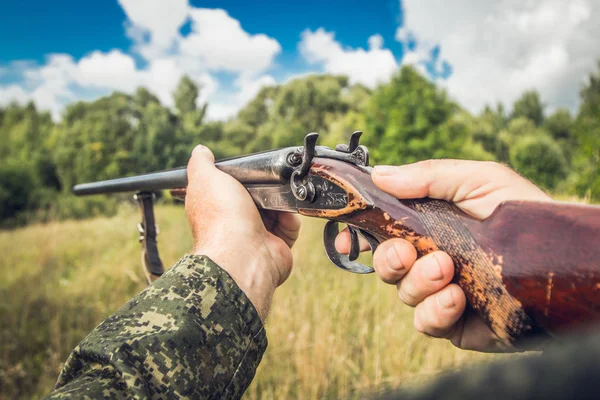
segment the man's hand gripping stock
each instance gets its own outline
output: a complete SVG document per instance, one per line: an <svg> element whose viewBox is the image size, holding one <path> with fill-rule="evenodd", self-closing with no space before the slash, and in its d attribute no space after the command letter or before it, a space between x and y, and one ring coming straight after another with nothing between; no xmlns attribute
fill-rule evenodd
<svg viewBox="0 0 600 400"><path fill-rule="evenodd" d="M373 263L377 274L383 282L396 286L400 300L415 309L414 325L417 330L429 336L448 339L458 348L488 352L507 350L505 346L499 346L499 340L479 316L465 311L466 299L463 290L452 281L455 271L452 259L443 251L436 251L418 259L416 249L406 240L395 238L381 243L373 255ZM376 166L372 173L373 182L382 190L400 199L410 199L427 197L451 201L468 214L479 219L487 218L501 202L509 200L536 200L547 201L552 199L533 184L510 169L497 163L455 160L430 160L402 166ZM350 234L344 229L336 240L336 249L344 254L350 251ZM371 250L366 241L361 238L361 251Z"/></svg>

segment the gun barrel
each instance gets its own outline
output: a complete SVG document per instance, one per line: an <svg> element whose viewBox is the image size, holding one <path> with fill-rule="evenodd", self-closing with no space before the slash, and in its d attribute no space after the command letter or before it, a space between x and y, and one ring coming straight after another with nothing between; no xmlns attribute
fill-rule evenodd
<svg viewBox="0 0 600 400"><path fill-rule="evenodd" d="M104 181L80 184L76 185L72 188L72 192L76 195L90 195L107 193L130 192L139 192L161 190L166 189L183 188L187 186L187 170L186 167L167 171L151 173L137 176L121 178Z"/></svg>
<svg viewBox="0 0 600 400"><path fill-rule="evenodd" d="M288 155L298 150L297 146L284 149L251 154L244 156L221 160L215 163L216 167L225 172L244 184L282 184L290 177L293 168L287 161ZM183 167L177 169L97 182L78 184L71 189L75 195L88 195L127 192L139 192L183 188L187 187L187 169Z"/></svg>

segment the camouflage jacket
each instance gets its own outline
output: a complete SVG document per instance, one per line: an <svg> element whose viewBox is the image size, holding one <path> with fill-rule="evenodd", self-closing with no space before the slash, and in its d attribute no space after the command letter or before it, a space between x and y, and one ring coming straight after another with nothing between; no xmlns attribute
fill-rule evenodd
<svg viewBox="0 0 600 400"><path fill-rule="evenodd" d="M52 393L49 398L147 398L160 399L183 398L240 398L251 381L267 345L266 335L260 317L251 302L227 273L206 257L185 256L175 266L97 327L77 346L68 359Z"/></svg>

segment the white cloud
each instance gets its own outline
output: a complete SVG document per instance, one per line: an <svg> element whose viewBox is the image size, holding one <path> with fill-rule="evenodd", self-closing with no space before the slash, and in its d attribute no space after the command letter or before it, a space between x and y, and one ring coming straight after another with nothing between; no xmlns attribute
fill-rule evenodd
<svg viewBox="0 0 600 400"><path fill-rule="evenodd" d="M182 76L186 74L196 81L201 87L200 97L197 101L200 103L207 101L216 90L218 86L218 82L208 73L198 73L186 70L178 64L176 60L171 58L165 58L152 61L147 69L139 73L142 87L144 86L157 95L160 101L165 105L174 107L173 94Z"/></svg>
<svg viewBox="0 0 600 400"><path fill-rule="evenodd" d="M193 9L190 14L192 22L192 33L180 39L180 51L184 59L197 59L207 70L218 70L249 74L261 72L271 66L275 57L281 50L280 44L274 39L262 34L251 35L243 30L238 20L229 16L226 11L219 9Z"/></svg>
<svg viewBox="0 0 600 400"><path fill-rule="evenodd" d="M222 121L227 119L235 115L239 110L238 106L230 103L226 103L217 101L214 101L209 103L206 117L207 121Z"/></svg>
<svg viewBox="0 0 600 400"><path fill-rule="evenodd" d="M162 56L164 52L171 48L178 36L179 29L188 18L190 10L188 0L118 0L120 4L127 16L129 25L127 30L128 36L132 38L137 44L137 51L149 58L153 58ZM146 35L150 37L146 41Z"/></svg>
<svg viewBox="0 0 600 400"><path fill-rule="evenodd" d="M345 75L349 77L351 83L360 83L373 89L377 84L387 82L399 66L391 50L383 48L383 38L377 34L368 38L369 49L365 50L361 48L355 49L343 48L341 44L335 40L333 32L327 32L322 27L313 32L308 29L302 33L302 39L299 45L300 52L309 63L323 65L324 70L328 73Z"/></svg>
<svg viewBox="0 0 600 400"><path fill-rule="evenodd" d="M76 100L75 89L94 89L117 90L131 92L138 86L143 83L143 73L137 70L131 57L117 50L113 50L107 53L103 53L96 51L76 62L69 54L52 54L48 56L46 64L39 66L28 65L22 72L24 80L23 85L19 86L14 84L4 88L0 86L0 92L5 99L10 99L22 103L33 100L39 109L51 111L54 120L59 120L61 110L67 102ZM17 86L21 90L16 90Z"/></svg>
<svg viewBox="0 0 600 400"><path fill-rule="evenodd" d="M96 51L81 59L77 64L77 74L74 79L82 86L88 86L125 91L129 92L135 89L141 83L139 73L136 67L134 59L130 56L123 53L119 50L113 50L107 53Z"/></svg>
<svg viewBox="0 0 600 400"><path fill-rule="evenodd" d="M276 80L272 76L268 75L263 75L255 79L247 79L241 78L237 83L238 87L241 87L237 97L240 103L244 105L251 101L258 93L263 87L268 86L272 86L276 84Z"/></svg>
<svg viewBox="0 0 600 400"><path fill-rule="evenodd" d="M263 73L273 65L274 59L282 48L277 41L263 34L251 35L244 31L240 23L222 10L199 9L190 7L187 0L118 0L127 15L128 35L134 39L134 48L145 60L140 68L132 56L116 49L107 52L93 51L76 61L68 54L51 54L42 66L18 60L13 61L8 68L11 72L18 71L23 78L21 84L0 85L0 103L5 104L15 101L22 103L33 100L40 109L50 110L55 119L59 119L61 111L67 102L76 100L79 95L88 93L103 94L116 90L131 93L139 86L144 86L157 95L164 105L174 106L173 93L181 77L186 73L202 86L198 103L210 102L208 118L221 119L232 116L254 96L264 86L276 83L274 78ZM236 76L233 91L217 93L218 81L211 73L221 71L233 72ZM181 25L189 18L192 22L192 31L183 38L179 32Z"/></svg>
<svg viewBox="0 0 600 400"><path fill-rule="evenodd" d="M552 107L563 106L576 107L581 82L595 67L596 60L600 57L600 48L596 42L600 34L600 2L593 0L533 0L529 1L509 0L498 2L470 0L456 0L452 2L441 0L403 0L405 24L397 31L397 39L405 42L411 33L416 38L417 46L415 53L410 53L403 63L419 63L428 59L430 50L437 45L441 47L440 60L447 60L452 67L453 73L444 83L451 95L472 111L479 112L486 103L498 101L510 104L526 89L534 88L539 90L544 101Z"/></svg>
<svg viewBox="0 0 600 400"><path fill-rule="evenodd" d="M174 104L172 97L173 92L174 92L179 81L184 74L184 72L173 59L161 59L152 61L148 68L144 71L140 72L140 76L144 86L148 88L151 92L155 93L162 103L168 106L173 106Z"/></svg>
<svg viewBox="0 0 600 400"><path fill-rule="evenodd" d="M28 93L20 86L15 84L4 86L0 86L0 106L5 106L13 102L16 102L20 104L26 103L28 101L29 97Z"/></svg>
<svg viewBox="0 0 600 400"><path fill-rule="evenodd" d="M229 96L227 102L217 101L210 102L208 107L207 116L207 120L223 120L235 116L236 113L253 99L263 87L275 85L277 82L271 75L263 75L256 78L250 78L242 76L235 81L235 86L239 89L234 96Z"/></svg>
<svg viewBox="0 0 600 400"><path fill-rule="evenodd" d="M40 66L31 66L31 64L21 64L28 65L22 72L25 82L25 86L13 100L22 103L32 100L39 109L50 111L55 119L59 117L60 111L66 102L74 100L75 97L71 89L73 81L73 77L77 75L77 70L72 57L65 54L52 54L47 57L46 65ZM4 89L0 86L0 90Z"/></svg>
<svg viewBox="0 0 600 400"><path fill-rule="evenodd" d="M76 99L75 91L95 90L110 91L117 90L132 94L137 87L144 86L157 95L161 102L169 107L174 105L172 94L182 76L187 73L202 86L199 102L205 102L218 86L217 81L207 73L193 73L178 66L176 60L169 58L157 59L150 62L146 68L138 69L132 57L116 49L106 53L96 51L76 62L70 56L63 54L55 54L50 56L46 65L27 68L23 73L25 79L24 86L32 88L28 90L16 84L5 87L0 86L0 97L5 104L14 101L22 104L32 99L39 108L51 111L54 118L59 119L61 110L66 102Z"/></svg>

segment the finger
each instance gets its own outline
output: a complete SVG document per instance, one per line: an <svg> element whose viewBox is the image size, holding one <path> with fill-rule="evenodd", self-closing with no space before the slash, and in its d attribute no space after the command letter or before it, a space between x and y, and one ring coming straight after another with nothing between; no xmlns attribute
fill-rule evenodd
<svg viewBox="0 0 600 400"><path fill-rule="evenodd" d="M294 235L294 238L297 238L301 224L301 220L299 216L295 214L286 212L282 212L273 210L260 210L260 214L264 224L266 228L270 231L274 229L278 226L285 232L289 233L290 236Z"/></svg>
<svg viewBox="0 0 600 400"><path fill-rule="evenodd" d="M281 230L281 231L286 233L290 238L297 239L299 235L301 224L301 219L298 215L286 212L282 212L277 215L278 226Z"/></svg>
<svg viewBox="0 0 600 400"><path fill-rule="evenodd" d="M260 210L259 212L264 225L265 225L266 229L270 231L274 228L277 222L277 215L275 211L271 210Z"/></svg>
<svg viewBox="0 0 600 400"><path fill-rule="evenodd" d="M449 284L453 277L454 273L454 267L452 259L446 253L439 251L435 251L417 260L405 276L397 284L399 298L406 304L414 307L428 297L436 293Z"/></svg>
<svg viewBox="0 0 600 400"><path fill-rule="evenodd" d="M417 259L417 253L415 247L409 242L403 239L395 238L397 239L391 239L381 243L375 252L373 258L373 263L375 271L382 281L389 284L395 284L406 275Z"/></svg>
<svg viewBox="0 0 600 400"><path fill-rule="evenodd" d="M348 228L344 228L338 235L335 240L335 247L338 252L342 254L349 254L351 249L351 241L350 234ZM367 240L365 239L359 234L358 236L359 240L359 248L361 252L366 251L371 249L371 248Z"/></svg>
<svg viewBox="0 0 600 400"><path fill-rule="evenodd" d="M294 214L281 212L276 215L276 222L271 232L285 241L287 245L291 248L297 239L299 235L301 225L301 221L300 217Z"/></svg>
<svg viewBox="0 0 600 400"><path fill-rule="evenodd" d="M206 146L198 145L193 149L187 168L187 177L188 183L186 191L185 206L194 239L195 246L207 243L210 239L210 235L203 235L204 225L210 221L217 219L223 220L228 217L222 213L223 208L227 208L225 201L233 197L227 185L228 180L236 181L231 177L215 167L213 154ZM224 230L225 223L212 225L213 230Z"/></svg>
<svg viewBox="0 0 600 400"><path fill-rule="evenodd" d="M216 168L214 164L214 156L211 150L207 147L203 145L197 145L193 150L187 168L187 177L188 183L186 191L186 206L191 205L197 208L201 207L205 211L209 211L214 206L218 206L220 203L216 198L221 191L216 189L222 187L224 183L233 178ZM211 201L206 201L208 197Z"/></svg>
<svg viewBox="0 0 600 400"><path fill-rule="evenodd" d="M213 209L217 214L220 209L232 208L239 211L240 207L247 209L248 200L251 200L250 194L244 188L241 183L228 174L217 168L214 163L214 156L211 150L201 144L194 148L187 167L187 178L188 180L186 200L186 207L191 206L203 210L203 212L209 212ZM252 203L252 209L257 212L256 207Z"/></svg>
<svg viewBox="0 0 600 400"><path fill-rule="evenodd" d="M208 172L212 170L217 170L214 166L214 156L212 152L208 147L201 145L197 145L193 150L187 168L188 186L196 186L208 176Z"/></svg>
<svg viewBox="0 0 600 400"><path fill-rule="evenodd" d="M201 145L197 145L193 150L187 166L187 179L188 183L186 193L185 206L191 221L196 220L192 218L200 209L200 205L204 203L203 198L211 186L210 183L212 174L219 171L214 166L214 157L211 151L205 146Z"/></svg>
<svg viewBox="0 0 600 400"><path fill-rule="evenodd" d="M414 324L416 329L421 332L433 337L444 338L449 338L454 334L461 335L462 331L456 324L462 316L466 306L466 298L464 293L458 285L451 284L434 294L426 298L416 306L414 317Z"/></svg>

